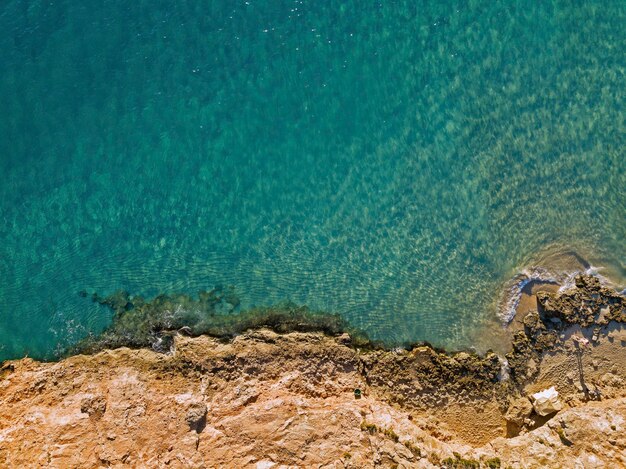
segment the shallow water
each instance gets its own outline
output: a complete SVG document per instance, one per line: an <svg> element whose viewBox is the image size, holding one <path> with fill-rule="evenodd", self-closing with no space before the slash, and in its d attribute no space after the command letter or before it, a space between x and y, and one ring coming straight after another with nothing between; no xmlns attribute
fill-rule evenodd
<svg viewBox="0 0 626 469"><path fill-rule="evenodd" d="M494 317L506 282L548 252L576 253L620 283L626 270L626 179L624 93L626 7L623 2L448 1L444 2L296 1L160 1L54 2L7 0L0 7L0 175L0 358L22 356L51 357L54 350L108 324L111 313L77 294L81 289L107 294L121 288L144 295L175 291L192 292L218 284L235 285L244 307L288 300L341 314L376 338L390 341L425 340L448 347L465 347Z"/></svg>

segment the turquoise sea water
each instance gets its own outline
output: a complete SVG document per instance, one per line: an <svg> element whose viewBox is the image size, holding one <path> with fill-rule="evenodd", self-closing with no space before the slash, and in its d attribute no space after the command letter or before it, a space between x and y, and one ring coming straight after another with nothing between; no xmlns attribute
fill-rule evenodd
<svg viewBox="0 0 626 469"><path fill-rule="evenodd" d="M0 358L23 356L51 357L55 349L107 325L111 313L77 294L82 290L108 294L120 289L146 295L234 284L245 307L289 300L318 309L338 312L375 338L393 341L422 340L455 347L468 345L480 328L495 318L503 284L546 253L575 252L620 282L626 269L626 174L625 135L626 3L617 1L236 1L47 1L5 0L0 9Z"/></svg>

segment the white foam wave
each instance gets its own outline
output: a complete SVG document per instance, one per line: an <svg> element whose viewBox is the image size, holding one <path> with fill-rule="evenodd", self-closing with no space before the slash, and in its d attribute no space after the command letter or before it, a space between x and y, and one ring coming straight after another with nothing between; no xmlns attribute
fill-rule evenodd
<svg viewBox="0 0 626 469"><path fill-rule="evenodd" d="M557 274L549 271L542 267L529 267L518 274L508 283L504 290L498 309L498 315L503 324L508 324L514 318L522 296L523 290L529 283L535 281L545 283L561 283L562 278Z"/></svg>
<svg viewBox="0 0 626 469"><path fill-rule="evenodd" d="M576 271L567 275L566 279L562 282L558 292L561 293L566 292L574 288L575 288L575 277L580 274L592 275L598 279L602 285L613 287L615 286L608 278L600 274L602 267L597 267L590 265L586 270L582 271Z"/></svg>

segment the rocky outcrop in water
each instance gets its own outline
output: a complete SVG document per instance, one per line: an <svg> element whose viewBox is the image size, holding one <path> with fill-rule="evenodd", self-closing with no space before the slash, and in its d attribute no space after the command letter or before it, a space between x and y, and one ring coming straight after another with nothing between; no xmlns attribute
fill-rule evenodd
<svg viewBox="0 0 626 469"><path fill-rule="evenodd" d="M558 294L543 292L536 294L541 313L545 319L552 321L557 324L561 321L567 324L578 324L584 326L598 325L602 326L607 324L611 321L626 322L626 299L621 295L607 287L602 285L598 278L590 275L580 275L575 278L575 285Z"/></svg>

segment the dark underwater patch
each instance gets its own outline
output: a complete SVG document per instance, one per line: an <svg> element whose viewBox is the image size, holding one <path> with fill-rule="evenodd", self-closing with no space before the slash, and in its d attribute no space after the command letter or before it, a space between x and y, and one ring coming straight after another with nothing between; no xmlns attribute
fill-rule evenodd
<svg viewBox="0 0 626 469"><path fill-rule="evenodd" d="M267 307L255 307L240 311L240 301L233 287L217 287L208 291L200 291L196 297L185 294L159 295L150 300L121 291L105 297L94 294L90 296L92 300L114 311L111 325L100 334L88 336L66 351L67 355L79 353L94 353L101 350L122 347L140 348L149 347L161 352L168 352L173 342L173 335L180 333L192 336L206 335L226 339L230 339L248 330L267 328L279 333L298 332L320 332L331 336L349 332L353 345L372 347L376 345L363 332L356 329L338 314L317 311L289 302ZM81 293L85 297L90 295Z"/></svg>

